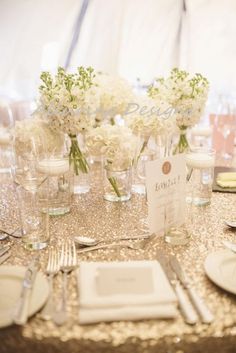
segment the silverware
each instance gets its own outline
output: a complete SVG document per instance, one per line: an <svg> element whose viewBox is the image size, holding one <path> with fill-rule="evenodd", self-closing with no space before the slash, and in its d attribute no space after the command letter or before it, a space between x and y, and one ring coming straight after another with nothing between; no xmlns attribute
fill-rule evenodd
<svg viewBox="0 0 236 353"><path fill-rule="evenodd" d="M111 243L111 240L106 240L102 239L100 240L85 236L75 236L74 239L75 244L78 245L76 244L86 247L91 247L96 246L101 243ZM137 235L139 236L125 237L121 237L114 239L117 241L121 241L136 240L145 239L149 239L150 235Z"/></svg>
<svg viewBox="0 0 236 353"><path fill-rule="evenodd" d="M208 324L212 323L212 322L214 318L211 312L203 300L199 296L197 293L191 286L188 278L181 267L179 262L176 257L172 256L170 258L170 263L172 268L176 274L183 286L187 291L191 301L199 315L203 323Z"/></svg>
<svg viewBox="0 0 236 353"><path fill-rule="evenodd" d="M9 251L11 247L9 246L11 245L5 245L1 247L0 248L0 257L4 255L5 253Z"/></svg>
<svg viewBox="0 0 236 353"><path fill-rule="evenodd" d="M0 257L0 265L4 263L11 255L11 254L12 253L8 252L6 253Z"/></svg>
<svg viewBox="0 0 236 353"><path fill-rule="evenodd" d="M48 275L49 283L49 297L46 304L43 309L42 309L40 314L41 318L45 320L50 320L48 319L52 318L54 312L55 312L54 308L53 293L53 279L55 275L59 272L60 268L60 261L59 252L55 249L50 249L49 251L48 264L47 262L46 274Z"/></svg>
<svg viewBox="0 0 236 353"><path fill-rule="evenodd" d="M101 249L106 249L106 248L110 249L112 248L123 247L128 248L134 250L145 249L151 240L149 236L148 238L134 243L130 243L126 242L118 243L115 242L113 243L89 247L77 250L77 253L80 254L89 252Z"/></svg>
<svg viewBox="0 0 236 353"><path fill-rule="evenodd" d="M234 228L236 228L236 220L225 220L225 224L229 227Z"/></svg>
<svg viewBox="0 0 236 353"><path fill-rule="evenodd" d="M174 271L170 268L168 259L165 255L158 253L157 255L157 259L162 267L166 275L176 294L178 300L178 304L181 312L186 323L190 325L193 325L197 323L198 319L198 317L190 302L189 302L184 290L177 279L177 277Z"/></svg>
<svg viewBox="0 0 236 353"><path fill-rule="evenodd" d="M62 293L62 300L60 308L53 316L53 319L56 324L60 326L60 325L64 324L67 320L67 311L66 313L67 305L67 277L70 272L76 268L77 264L77 257L75 245L73 241L69 240L63 242L60 260L60 268L63 274Z"/></svg>
<svg viewBox="0 0 236 353"><path fill-rule="evenodd" d="M22 288L20 298L17 304L16 310L15 311L13 315L13 321L14 323L19 325L23 325L27 322L29 310L29 306L32 289L34 284L37 273L39 269L39 255L32 260L32 261L26 271L24 277L22 284Z"/></svg>
<svg viewBox="0 0 236 353"><path fill-rule="evenodd" d="M236 253L236 243L235 243L228 241L222 241L222 244L228 249L235 253Z"/></svg>
<svg viewBox="0 0 236 353"><path fill-rule="evenodd" d="M2 229L0 229L0 241L3 240L7 239L10 236L16 238L21 238L22 236L20 229L21 228L18 228L16 229L11 233Z"/></svg>

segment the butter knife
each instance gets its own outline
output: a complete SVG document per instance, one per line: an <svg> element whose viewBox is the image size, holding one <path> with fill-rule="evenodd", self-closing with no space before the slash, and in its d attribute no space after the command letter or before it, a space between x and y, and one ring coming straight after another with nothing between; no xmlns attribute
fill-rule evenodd
<svg viewBox="0 0 236 353"><path fill-rule="evenodd" d="M196 313L188 299L184 291L184 290L177 279L175 272L170 268L168 259L165 255L157 253L157 259L162 267L166 275L176 294L178 300L178 304L184 319L187 324L192 325L196 324L198 320L198 317Z"/></svg>
<svg viewBox="0 0 236 353"><path fill-rule="evenodd" d="M0 266L2 264L11 256L10 252L8 252L6 253L0 257Z"/></svg>
<svg viewBox="0 0 236 353"><path fill-rule="evenodd" d="M0 257L10 250L10 246L9 245L5 245L5 246L0 247Z"/></svg>
<svg viewBox="0 0 236 353"><path fill-rule="evenodd" d="M170 263L173 270L184 287L187 291L190 299L198 313L203 323L208 324L212 323L212 322L214 318L211 312L205 303L195 290L195 289L191 287L188 277L185 274L179 262L176 257L172 256L170 258Z"/></svg>
<svg viewBox="0 0 236 353"><path fill-rule="evenodd" d="M22 288L20 298L13 316L13 321L14 323L19 325L23 325L27 322L29 311L29 306L31 294L34 283L37 273L39 269L39 258L37 255L32 261L26 271L24 277L22 284Z"/></svg>

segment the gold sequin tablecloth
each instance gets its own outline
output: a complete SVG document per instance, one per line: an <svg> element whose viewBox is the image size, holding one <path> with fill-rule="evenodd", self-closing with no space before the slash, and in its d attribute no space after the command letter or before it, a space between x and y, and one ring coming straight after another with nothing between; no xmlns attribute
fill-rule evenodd
<svg viewBox="0 0 236 353"><path fill-rule="evenodd" d="M147 320L135 322L123 322L103 323L85 326L78 326L78 295L75 274L71 272L69 280L69 319L66 325L59 327L55 326L52 321L42 321L37 313L24 327L11 326L0 330L0 352L24 352L67 353L71 352L98 353L155 353L208 353L217 351L221 353L236 353L236 297L224 291L209 281L205 274L203 265L206 257L210 252L222 248L222 240L226 239L236 241L236 231L227 228L224 224L224 219L235 218L236 210L236 194L222 193L213 193L212 204L204 208L195 208L193 220L191 224L191 240L187 246L172 246L165 243L162 237L156 237L146 249L134 250L125 248L105 249L81 255L80 260L94 261L131 260L155 259L157 249L167 253L177 255L195 287L208 304L215 316L214 322L210 325L199 324L191 326L185 324L180 314L176 320ZM74 197L71 213L64 216L52 218L50 222L51 238L51 245L56 244L63 237L81 234L103 239L113 239L126 235L130 236L143 234L147 232L146 224L147 208L145 197L139 196L133 196L131 200L125 203L114 203L103 201L98 174L92 174L93 182L91 192L81 196ZM15 192L12 186L2 184L0 188L0 208L1 216L0 225L12 229L18 225L18 214L16 208ZM23 249L20 239L7 241L12 243L12 255L6 263L18 265L27 265L34 254ZM61 274L55 280L55 302L59 298L61 287ZM48 249L41 250L41 271L45 270L47 259Z"/></svg>

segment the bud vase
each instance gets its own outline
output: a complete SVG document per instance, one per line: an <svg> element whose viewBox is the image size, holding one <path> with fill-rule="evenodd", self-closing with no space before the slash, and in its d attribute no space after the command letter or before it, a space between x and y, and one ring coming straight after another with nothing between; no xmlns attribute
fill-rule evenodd
<svg viewBox="0 0 236 353"><path fill-rule="evenodd" d="M179 129L179 138L178 142L175 147L173 153L173 154L184 153L188 151L189 149L189 145L187 137L187 128L183 127Z"/></svg>
<svg viewBox="0 0 236 353"><path fill-rule="evenodd" d="M124 170L118 171L120 170L114 170L109 166L105 166L104 171L103 185L104 189L104 199L108 201L115 202L128 201L131 197L131 168Z"/></svg>

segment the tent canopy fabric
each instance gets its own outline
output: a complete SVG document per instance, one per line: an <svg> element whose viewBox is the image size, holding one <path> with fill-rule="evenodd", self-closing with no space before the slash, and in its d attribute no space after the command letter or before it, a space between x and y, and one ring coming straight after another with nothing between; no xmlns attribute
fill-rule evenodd
<svg viewBox="0 0 236 353"><path fill-rule="evenodd" d="M13 98L31 98L35 96L39 79L40 71L45 70L55 71L58 65L65 66L69 56L69 70L81 65L92 66L96 69L118 74L125 77L133 83L139 77L144 84L150 82L154 77L166 74L173 66L178 66L191 72L200 72L208 77L211 82L213 88L219 91L236 90L236 0L184 0L59 0L0 0L0 95L7 95ZM75 35L79 23L79 35Z"/></svg>

